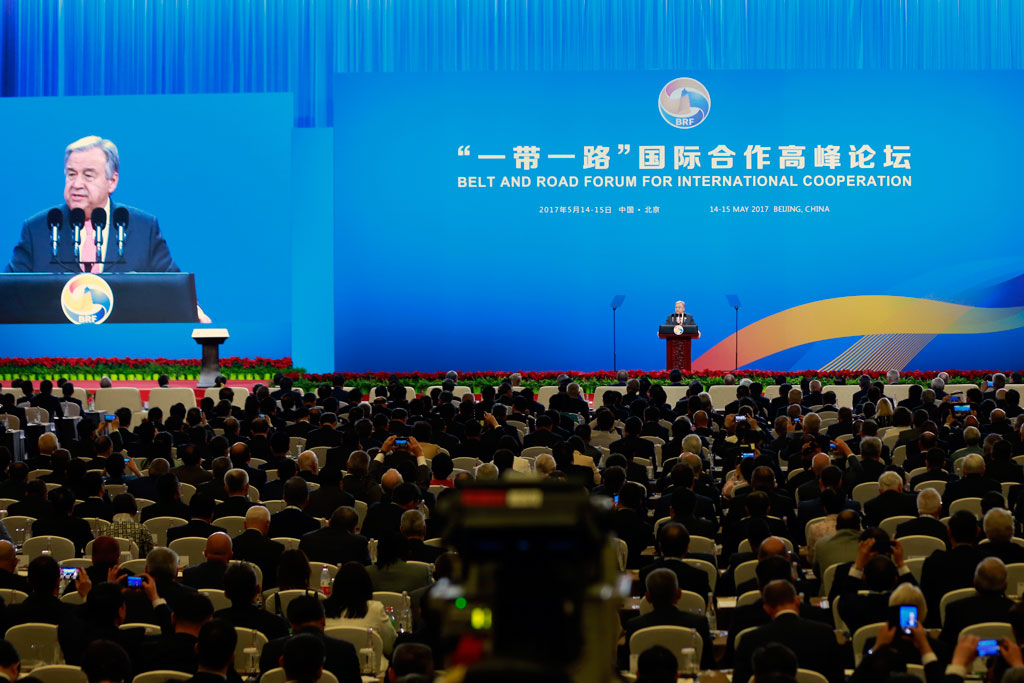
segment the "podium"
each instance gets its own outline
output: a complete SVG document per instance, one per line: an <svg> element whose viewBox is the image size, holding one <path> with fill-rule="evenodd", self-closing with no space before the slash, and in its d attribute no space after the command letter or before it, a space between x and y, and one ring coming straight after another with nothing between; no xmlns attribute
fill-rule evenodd
<svg viewBox="0 0 1024 683"><path fill-rule="evenodd" d="M104 323L198 322L194 273L97 273L98 277L109 286L112 297L109 316ZM55 324L71 322L63 307L62 292L67 281L83 273L67 272L63 273L0 273L0 324Z"/></svg>
<svg viewBox="0 0 1024 683"><path fill-rule="evenodd" d="M666 370L678 369L685 372L691 371L691 341L699 335L696 326L685 326L682 334L675 334L673 325L660 325L658 337L666 340Z"/></svg>

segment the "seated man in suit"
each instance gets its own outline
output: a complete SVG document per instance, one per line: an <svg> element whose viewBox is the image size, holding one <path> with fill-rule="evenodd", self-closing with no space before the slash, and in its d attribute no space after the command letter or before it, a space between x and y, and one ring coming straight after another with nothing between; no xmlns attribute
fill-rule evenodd
<svg viewBox="0 0 1024 683"><path fill-rule="evenodd" d="M169 528L166 533L168 544L180 538L193 537L207 538L211 535L218 532L226 532L223 528L212 524L214 514L215 502L211 497L200 493L194 493L188 504L189 514L188 523L182 526Z"/></svg>
<svg viewBox="0 0 1024 683"><path fill-rule="evenodd" d="M889 595L899 583L899 575L895 564L887 555L876 554L861 567L860 556L848 575L838 606L839 613L851 634L856 632L861 626L888 620Z"/></svg>
<svg viewBox="0 0 1024 683"><path fill-rule="evenodd" d="M245 513L244 531L232 540L232 554L234 559L248 562L259 566L263 573L264 589L277 587L277 568L284 549L284 545L267 537L270 524L269 510L261 505L254 505Z"/></svg>
<svg viewBox="0 0 1024 683"><path fill-rule="evenodd" d="M1001 483L986 477L986 465L985 458L981 455L971 453L963 458L962 479L955 481L951 481L946 488L945 495L944 512L948 514L949 502L962 498L974 497L981 498L987 493L992 491L1001 493Z"/></svg>
<svg viewBox="0 0 1024 683"><path fill-rule="evenodd" d="M214 518L229 516L245 516L248 509L254 505L248 497L249 485L248 473L244 469L234 468L227 471L223 476L224 488L227 495L226 499L215 507Z"/></svg>
<svg viewBox="0 0 1024 683"><path fill-rule="evenodd" d="M232 557L232 540L226 533L218 532L213 534L208 538L204 552L205 561L196 565L186 568L182 573L182 583L196 589L216 589L223 590L224 574Z"/></svg>
<svg viewBox="0 0 1024 683"><path fill-rule="evenodd" d="M48 499L57 515L48 519L39 519L32 524L32 536L57 536L69 539L74 543L76 555L82 557L86 544L94 538L89 523L83 519L72 517L75 499L74 493L68 487L59 487L49 492Z"/></svg>
<svg viewBox="0 0 1024 683"><path fill-rule="evenodd" d="M946 465L946 453L940 448L934 447L928 449L925 455L925 463L926 471L911 478L910 483L911 489L915 489L919 483L929 481L940 481L949 482L955 479L955 476L945 469Z"/></svg>
<svg viewBox="0 0 1024 683"><path fill-rule="evenodd" d="M173 625L169 633L165 631L162 637L143 643L139 648L136 667L140 672L158 670L175 670L194 674L197 669L196 647L199 634L204 624L210 621L214 611L211 601L207 596L197 593L182 596L173 612Z"/></svg>
<svg viewBox="0 0 1024 683"><path fill-rule="evenodd" d="M897 570L899 583L907 582L916 584L916 580L904 562L903 550L898 541L892 541L887 533L879 527L868 527L861 533L856 558L853 562L839 565L836 570L832 586L829 592L829 599L832 603L840 596L847 592L847 581L863 581L863 569L871 559L878 555L883 555L891 559Z"/></svg>
<svg viewBox="0 0 1024 683"><path fill-rule="evenodd" d="M949 547L949 529L940 520L942 505L942 497L936 489L924 488L918 492L916 502L919 515L917 518L900 523L896 528L895 533L896 538L914 535L923 535L935 537L945 542Z"/></svg>
<svg viewBox="0 0 1024 683"><path fill-rule="evenodd" d="M950 519L948 529L948 542L951 549L932 552L923 562L921 587L928 605L930 618L928 627L939 627L939 609L942 596L953 590L972 587L975 570L983 556L979 550L977 521L973 514L965 509L954 514Z"/></svg>
<svg viewBox="0 0 1024 683"><path fill-rule="evenodd" d="M952 602L947 605L945 619L940 637L948 646L954 647L963 628L973 624L985 622L1007 622L1010 608L1015 604L1005 596L1007 581L1006 567L1002 561L995 557L988 557L979 562L975 571L974 582L977 595Z"/></svg>
<svg viewBox="0 0 1024 683"><path fill-rule="evenodd" d="M230 565L225 572L223 579L225 595L231 602L231 606L214 613L215 618L224 619L234 627L242 627L257 630L266 636L268 640L286 636L288 632L288 625L283 618L259 607L254 603L260 596L261 589L253 568L246 563L239 562Z"/></svg>
<svg viewBox="0 0 1024 683"><path fill-rule="evenodd" d="M238 635L233 624L221 618L214 618L204 624L200 630L195 648L197 667L195 676L187 681L190 683L222 683L227 680L232 680L237 676L233 664Z"/></svg>
<svg viewBox="0 0 1024 683"><path fill-rule="evenodd" d="M978 548L983 556L997 557L1007 564L1012 564L1024 562L1024 548L1012 542L1014 531L1014 521L1012 515L1005 509L998 507L988 510L984 517L983 526L985 535L989 542L985 544L979 544Z"/></svg>
<svg viewBox="0 0 1024 683"><path fill-rule="evenodd" d="M865 522L866 526L877 526L886 518L897 516L914 516L917 511L916 497L903 492L903 478L898 472L886 471L878 479L879 495L864 504Z"/></svg>
<svg viewBox="0 0 1024 683"><path fill-rule="evenodd" d="M792 583L780 579L767 583L762 592L763 607L773 621L744 635L737 650L733 678L738 681L748 681L752 671L752 656L758 648L773 642L780 643L791 649L797 657L801 667L815 671L823 675L832 683L842 682L843 678L842 656L831 627L816 621L801 617L799 613L801 601Z"/></svg>
<svg viewBox="0 0 1024 683"><path fill-rule="evenodd" d="M354 507L338 507L331 516L328 526L306 534L302 537L299 547L311 561L317 561L339 566L345 562L356 561L369 566L368 539L354 532L358 523L358 515Z"/></svg>
<svg viewBox="0 0 1024 683"><path fill-rule="evenodd" d="M287 507L272 515L268 535L272 538L284 537L291 538L301 538L304 534L320 529L320 522L304 512L308 499L308 485L305 479L295 476L287 481L284 488L284 500Z"/></svg>
<svg viewBox="0 0 1024 683"><path fill-rule="evenodd" d="M289 641L301 634L308 634L318 639L324 645L325 655L323 668L333 674L340 683L360 683L361 679L359 661L356 650L350 643L325 636L324 631L326 619L321 601L313 595L295 597L289 604L287 610L287 617L291 627L292 635L270 641L264 646L260 658L260 674L279 666Z"/></svg>
<svg viewBox="0 0 1024 683"><path fill-rule="evenodd" d="M652 606L652 611L647 614L635 617L625 623L625 644L628 652L630 638L638 630L653 626L680 626L696 630L703 642L700 669L709 669L714 667L714 648L707 620L700 616L679 610L676 606L682 592L677 582L677 575L665 567L650 571L644 582L646 599Z"/></svg>
<svg viewBox="0 0 1024 683"><path fill-rule="evenodd" d="M641 513L644 505L644 496L643 489L638 485L632 482L626 482L620 490L618 502L614 504L615 509L613 514L612 527L617 536L627 544L628 552L627 567L638 570L644 563L641 555L644 549L651 545L654 539L652 527L643 517Z"/></svg>
<svg viewBox="0 0 1024 683"><path fill-rule="evenodd" d="M426 545L426 521L422 513L418 510L407 510L402 514L400 524L400 532L408 541L408 560L424 562L432 565L440 555L446 551L442 548Z"/></svg>
<svg viewBox="0 0 1024 683"><path fill-rule="evenodd" d="M683 562L689 551L690 535L683 525L673 522L666 522L658 530L657 545L660 555L652 562L641 568L639 575L640 582L644 584L648 576L658 569L670 569L677 575L678 588L706 597L711 593L707 572Z"/></svg>

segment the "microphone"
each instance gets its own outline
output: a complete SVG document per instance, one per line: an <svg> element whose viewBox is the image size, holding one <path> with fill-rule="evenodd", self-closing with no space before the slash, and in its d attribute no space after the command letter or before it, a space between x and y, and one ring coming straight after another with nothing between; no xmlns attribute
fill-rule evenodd
<svg viewBox="0 0 1024 683"><path fill-rule="evenodd" d="M80 255L81 232L84 226L85 218L85 213L83 209L79 208L71 209L70 216L70 221L74 237L74 255L77 260Z"/></svg>
<svg viewBox="0 0 1024 683"><path fill-rule="evenodd" d="M117 229L118 251L119 257L123 257L124 251L124 244L125 234L129 221L129 211L124 207L118 207L113 212L113 221Z"/></svg>
<svg viewBox="0 0 1024 683"><path fill-rule="evenodd" d="M48 213L47 219L51 232L51 240L52 254L55 258L58 254L59 236L59 232L63 224L63 213L61 209L57 208L53 208Z"/></svg>
<svg viewBox="0 0 1024 683"><path fill-rule="evenodd" d="M94 229L94 235L98 259L102 260L102 250L103 238L102 234L107 222L107 215L104 208L95 208L91 214L91 222Z"/></svg>

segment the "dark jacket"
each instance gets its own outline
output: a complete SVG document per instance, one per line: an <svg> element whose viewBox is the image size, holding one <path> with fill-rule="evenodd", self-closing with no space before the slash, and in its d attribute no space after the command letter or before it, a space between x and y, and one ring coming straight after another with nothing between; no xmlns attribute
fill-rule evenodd
<svg viewBox="0 0 1024 683"><path fill-rule="evenodd" d="M351 533L346 530L338 528L325 527L318 530L308 533L302 537L299 548L306 554L309 560L338 565L348 561L358 561L365 565L369 564L368 542L365 536Z"/></svg>
<svg viewBox="0 0 1024 683"><path fill-rule="evenodd" d="M325 646L326 654L324 669L332 673L338 679L339 683L361 683L358 655L354 646L345 641L325 636L322 631L314 627L303 627L295 633L309 633L321 639ZM264 646L260 659L260 669L261 675L267 671L279 666L279 659L283 653L288 637L271 640Z"/></svg>
<svg viewBox="0 0 1024 683"><path fill-rule="evenodd" d="M233 539L233 559L247 561L260 567L263 575L263 590L276 587L276 576L277 568L284 546L280 543L265 537L258 530L248 529Z"/></svg>
<svg viewBox="0 0 1024 683"><path fill-rule="evenodd" d="M825 676L830 683L842 683L844 679L843 670L843 659L832 628L819 622L803 618L793 613L784 613L777 616L775 620L744 635L737 650L733 678L738 681L747 681L752 674L751 659L756 648L775 642L781 643L794 652L801 668L813 670Z"/></svg>

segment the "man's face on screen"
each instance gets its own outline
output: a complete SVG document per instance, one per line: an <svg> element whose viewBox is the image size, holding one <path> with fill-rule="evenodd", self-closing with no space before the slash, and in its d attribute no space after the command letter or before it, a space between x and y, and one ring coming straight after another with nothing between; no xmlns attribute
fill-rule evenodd
<svg viewBox="0 0 1024 683"><path fill-rule="evenodd" d="M102 149L95 147L87 150L74 152L69 156L65 169L65 182L64 197L69 209L82 208L88 217L92 209L104 207L110 195L117 186L118 176L116 172L110 180L106 176L106 156Z"/></svg>

